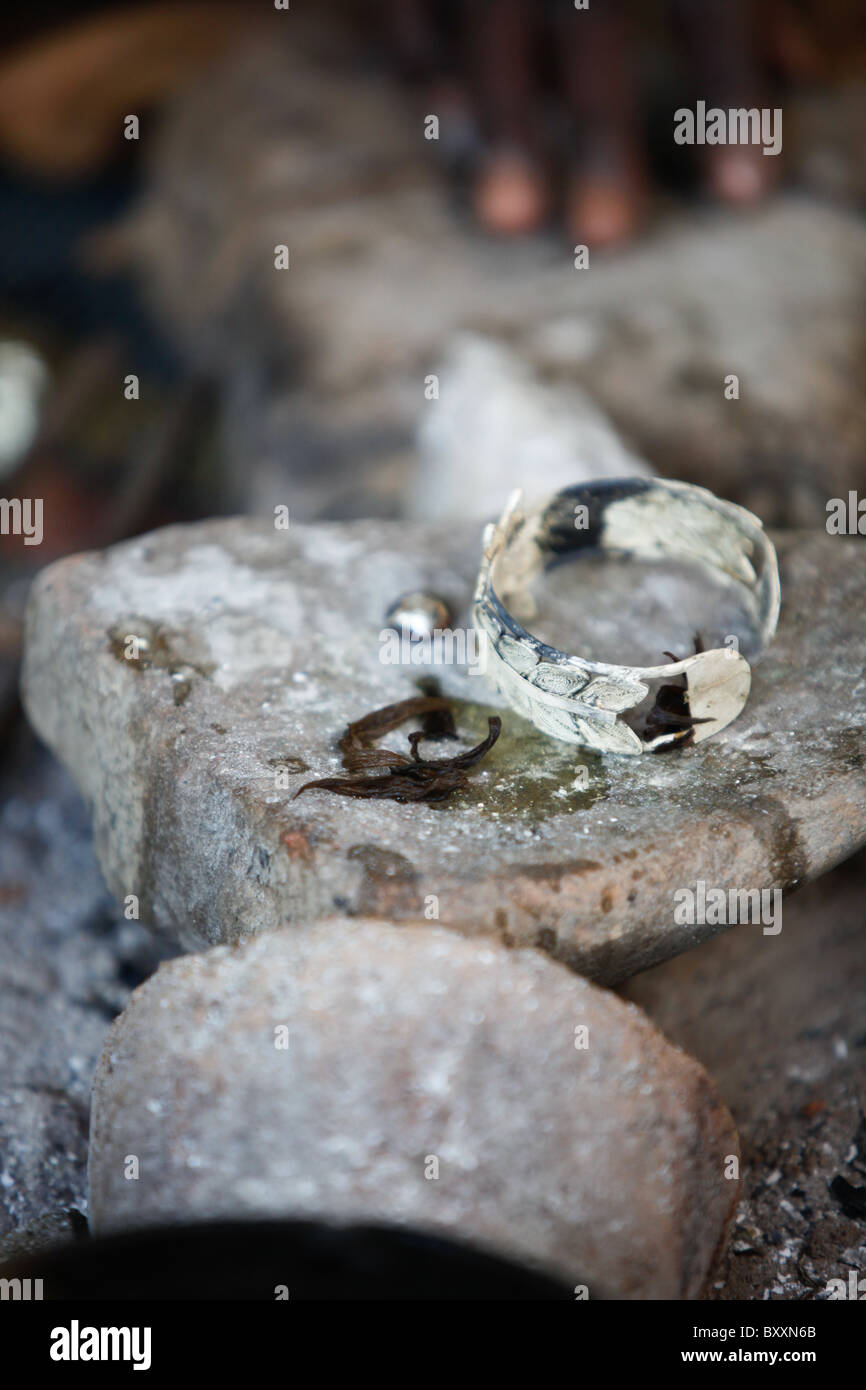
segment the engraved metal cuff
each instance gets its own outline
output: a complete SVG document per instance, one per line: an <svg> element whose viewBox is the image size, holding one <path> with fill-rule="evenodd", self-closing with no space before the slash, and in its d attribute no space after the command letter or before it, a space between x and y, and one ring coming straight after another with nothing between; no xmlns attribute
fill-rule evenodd
<svg viewBox="0 0 866 1390"><path fill-rule="evenodd" d="M760 646L769 642L776 628L781 599L776 555L759 519L742 507L720 500L704 488L667 480L628 479L573 486L528 512L521 510L521 492L513 493L499 522L485 529L482 561L473 609L474 626L487 639L488 675L511 706L549 736L605 753L636 755L705 740L733 721L745 706L751 683L750 665L740 652L728 647L702 651L670 664L646 667L612 665L569 654L540 641L521 625L536 613L529 586L539 573L573 554L595 549L644 560L692 562L716 577L734 581L752 619ZM584 526L574 523L582 505Z"/></svg>

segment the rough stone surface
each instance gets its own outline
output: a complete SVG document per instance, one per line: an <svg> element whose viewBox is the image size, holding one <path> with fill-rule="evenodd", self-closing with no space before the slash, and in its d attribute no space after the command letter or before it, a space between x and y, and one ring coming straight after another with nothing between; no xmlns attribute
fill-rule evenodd
<svg viewBox="0 0 866 1390"><path fill-rule="evenodd" d="M743 1150L743 1190L732 1236L707 1296L720 1299L824 1300L833 1294L830 1280L866 1277L866 1222L829 1190L838 1176L866 1193L866 963L863 940L866 857L862 853L785 902L782 932L770 938L748 925L631 980L626 987L627 997L641 1006L669 1038L706 1065L739 1126Z"/></svg>
<svg viewBox="0 0 866 1390"><path fill-rule="evenodd" d="M62 561L40 575L29 610L23 692L33 725L71 770L93 809L97 851L109 885L118 896L139 895L141 917L195 947L343 912L417 921L438 911L442 924L466 933L496 933L506 944L539 945L596 979L616 981L718 932L718 925L676 925L674 891L702 881L718 888L784 888L814 877L859 848L866 835L866 777L863 767L865 549L856 539L793 532L778 538L784 603L777 637L753 667L752 692L743 715L717 738L671 755L629 759L599 758L547 738L505 709L503 735L464 793L439 806L353 801L316 791L291 799L304 781L339 770L336 742L349 720L414 693L425 668L381 662L382 616L397 594L421 588L444 594L465 623L479 554L476 527L371 523L277 530L248 520L167 529L105 551ZM637 594L630 566L614 563L601 587L577 565L560 568L535 630L609 660L688 650L696 626L712 646L741 629L730 605L700 613L701 587L647 572ZM483 735L495 698L482 675L439 665L443 689L456 698L459 730L473 742ZM126 635L148 637L147 660L124 659Z"/></svg>
<svg viewBox="0 0 866 1390"><path fill-rule="evenodd" d="M107 894L93 854L88 813L69 780L43 750L38 756L30 738L5 764L0 789L0 1171L0 1257L68 1237L85 1214L89 1085L109 1022L124 1005L132 988L152 970L160 956L152 937L138 922L124 920Z"/></svg>
<svg viewBox="0 0 866 1390"><path fill-rule="evenodd" d="M454 1235L589 1286L591 1297L695 1298L705 1281L736 1197L738 1183L724 1176L726 1157L737 1153L736 1133L705 1072L663 1040L639 1012L535 952L512 952L492 943L465 941L442 929L341 919L170 962L139 988L109 1034L94 1084L90 1163L91 1222L97 1233L157 1222L235 1215L323 1216L336 1220L385 1220ZM126 1177L133 1154L138 1160L138 1179ZM576 1047L576 1030L583 1027L587 1046Z"/></svg>
<svg viewBox="0 0 866 1390"><path fill-rule="evenodd" d="M551 380L584 388L638 451L665 475L702 483L753 508L773 524L813 525L823 520L826 500L863 485L866 426L858 392L865 352L861 305L866 243L859 215L791 193L745 215L713 209L669 209L633 249L616 256L591 255L589 268L577 271L569 239L557 232L503 245L478 233L454 196L436 157L452 135L444 117L440 143L423 139L423 108L414 109L394 85L359 62L356 48L305 40L303 16L296 17L289 42L235 52L222 71L185 92L164 125L140 215L128 232L129 251L157 311L192 357L224 382L223 434L237 510L282 501L291 478L299 516L393 514L400 488L412 496L420 480L411 437L449 397L453 337L469 330L508 344L521 359ZM798 164L797 147L792 99L786 102L786 162ZM274 271L273 246L290 241L291 270ZM441 371L439 402L424 401L425 377ZM824 99L825 133L842 128L841 114ZM725 377L739 376L739 400L725 398Z"/></svg>

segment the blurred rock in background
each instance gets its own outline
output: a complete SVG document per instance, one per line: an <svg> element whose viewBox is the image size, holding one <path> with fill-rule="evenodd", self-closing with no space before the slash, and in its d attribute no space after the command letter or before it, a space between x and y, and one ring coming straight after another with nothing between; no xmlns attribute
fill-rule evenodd
<svg viewBox="0 0 866 1390"><path fill-rule="evenodd" d="M153 309L192 361L222 383L221 429L231 505L255 510L294 498L299 516L397 514L437 491L439 453L414 454L414 440L436 437L432 417L466 386L464 372L453 382L448 363L455 335L468 331L509 348L528 371L594 399L636 452L661 473L699 482L758 511L767 523L823 525L826 499L862 484L866 419L856 386L862 374L866 243L858 215L806 193L809 170L837 169L829 183L840 189L853 153L843 127L833 154L813 121L790 121L792 190L758 210L736 213L670 204L645 241L616 258L591 255L589 270L574 269L572 251L557 231L519 242L491 242L471 224L404 94L348 49L325 47L293 21L290 41L251 45L175 100L153 149L142 203L114 244L114 255L136 266ZM502 368L502 413L487 404L492 436L516 421L504 410L508 368ZM274 247L289 247L290 269L274 269ZM439 374L439 400L424 398L429 374ZM535 430L546 406L541 396L527 423ZM726 378L738 377L739 399L726 398ZM822 100L811 90L810 111Z"/></svg>
<svg viewBox="0 0 866 1390"><path fill-rule="evenodd" d="M502 343L468 333L453 340L435 376L444 385L443 394L426 409L418 434L418 452L405 497L406 510L413 518L430 520L476 518L484 522L500 514L505 499L515 487L522 490L527 503L544 501L551 493L581 481L651 474L652 470L629 449L585 391L577 385L546 384L533 373L523 357ZM571 338L578 340L582 326L577 322L569 326Z"/></svg>

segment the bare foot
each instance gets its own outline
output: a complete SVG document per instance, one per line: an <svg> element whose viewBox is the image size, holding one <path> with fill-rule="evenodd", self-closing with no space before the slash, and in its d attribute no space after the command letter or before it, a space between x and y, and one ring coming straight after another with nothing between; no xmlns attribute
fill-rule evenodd
<svg viewBox="0 0 866 1390"><path fill-rule="evenodd" d="M473 192L473 207L479 223L487 230L499 235L522 235L536 230L546 219L549 209L548 191L541 171L528 155L516 150L500 149L487 156L476 179Z"/></svg>

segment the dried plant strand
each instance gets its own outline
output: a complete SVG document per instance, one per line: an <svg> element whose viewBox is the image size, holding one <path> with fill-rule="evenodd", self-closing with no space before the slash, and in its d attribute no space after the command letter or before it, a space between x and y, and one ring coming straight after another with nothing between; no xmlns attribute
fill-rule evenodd
<svg viewBox="0 0 866 1390"><path fill-rule="evenodd" d="M425 740L457 737L450 703L440 696L419 696L381 708L350 724L339 741L343 764L349 776L318 779L304 784L295 796L316 788L354 798L395 800L399 802L441 802L469 784L468 770L477 764L493 746L501 731L501 720L497 715L488 718L488 735L474 748L446 759L425 760L420 756L419 745ZM423 717L424 727L408 736L411 756L391 750L371 747L372 740L391 731L407 720Z"/></svg>
<svg viewBox="0 0 866 1390"><path fill-rule="evenodd" d="M679 678L682 682L679 686L671 683L660 686L652 709L647 717L645 736L648 740L671 733L676 735L675 739L652 750L657 754L690 745L694 740L694 727L710 720L693 716L690 711L687 673L683 672ZM694 635L695 654L699 654L705 650L700 633ZM674 654L665 650L664 654L675 664L681 660Z"/></svg>

